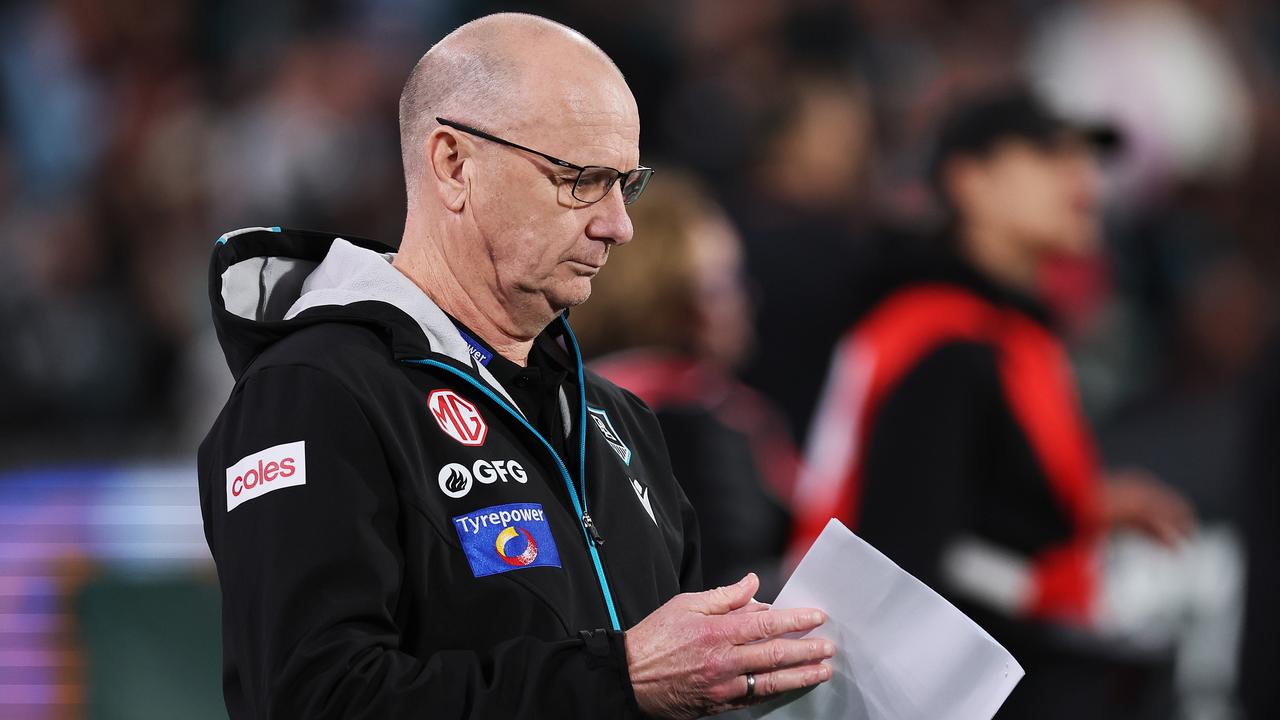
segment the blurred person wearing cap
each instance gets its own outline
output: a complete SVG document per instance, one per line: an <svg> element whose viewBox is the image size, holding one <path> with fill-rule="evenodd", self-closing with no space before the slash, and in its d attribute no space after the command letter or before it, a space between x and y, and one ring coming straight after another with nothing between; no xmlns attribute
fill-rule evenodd
<svg viewBox="0 0 1280 720"><path fill-rule="evenodd" d="M752 599L759 581L750 573L731 585L702 592L696 516L672 474L659 424L640 400L584 368L565 311L585 301L611 250L633 237L626 206L640 197L653 171L640 165L638 107L618 69L599 48L573 29L533 15L497 14L467 23L435 44L412 70L400 103L401 144L409 199L404 233L398 249L354 237L271 227L229 232L216 242L209 278L215 325L237 385L200 449L198 464L203 521L223 594L224 698L232 718L691 718L762 702L775 694L827 681L833 643L782 636L815 628L825 619L817 608L775 610Z"/></svg>
<svg viewBox="0 0 1280 720"><path fill-rule="evenodd" d="M752 570L762 579L758 598L771 600L781 588L780 562L789 538L790 515L786 507L799 468L797 452L780 411L763 396L736 379L735 373L752 350L754 339L751 303L744 273L742 244L736 230L705 189L693 179L664 169L662 178L630 212L638 240L603 271L592 298L574 311L574 325L588 355L599 355L590 367L637 396L654 411L662 428L674 471L699 518L704 578L710 586L731 582Z"/></svg>
<svg viewBox="0 0 1280 720"><path fill-rule="evenodd" d="M1129 527L1172 546L1192 531L1194 519L1187 503L1148 474L1137 470L1106 475L1099 466L1091 433L1081 411L1068 357L1037 291L1040 272L1049 258L1094 252L1099 244L1100 156L1116 148L1120 139L1112 128L1072 123L1055 115L1026 90L1014 86L971 98L944 120L930 163L930 180L949 221L944 232L926 247L888 252L860 288L865 296L854 323L836 347L819 411L815 417L794 504L798 526L793 551L803 552L833 516L965 610L1012 651L1028 672L999 715L1010 718L1103 717L1112 707L1106 672L1096 661L1108 652L1092 631L1099 607L1098 540L1108 530Z"/></svg>

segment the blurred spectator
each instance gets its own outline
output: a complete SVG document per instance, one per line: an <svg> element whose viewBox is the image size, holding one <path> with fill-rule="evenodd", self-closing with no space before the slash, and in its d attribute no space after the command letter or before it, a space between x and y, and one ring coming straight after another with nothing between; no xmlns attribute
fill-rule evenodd
<svg viewBox="0 0 1280 720"><path fill-rule="evenodd" d="M684 6L677 28L682 68L663 114L661 130L672 139L668 151L697 172L720 183L731 180L744 170L744 164L755 154L761 133L767 129L777 103L777 90L784 85L786 57L782 34L786 9L782 0L746 0L742 2L724 2L720 0L697 0Z"/></svg>
<svg viewBox="0 0 1280 720"><path fill-rule="evenodd" d="M9 259L0 293L0 329L9 340L0 349L0 466L47 457L181 456L195 448L191 428L207 426L209 409L199 399L229 381L225 371L212 364L204 287L213 215L220 223L330 225L395 237L400 233L401 177L393 127L381 132L377 118L392 117L404 62L387 63L387 48L322 29L334 18L354 22L362 13L339 2L327 10L290 3L272 6L283 21L271 31L272 43L255 44L256 34L228 38L216 19L244 26L246 9L236 4L213 6L194 0L161 3L135 0L119 3L15 3L0 9L0 34L9 39L0 52L0 119L6 132L0 164L0 244ZM247 48L258 48L252 75L237 74ZM376 23L380 12L370 6L365 22ZM264 62L278 69L263 74Z"/></svg>
<svg viewBox="0 0 1280 720"><path fill-rule="evenodd" d="M1247 93L1238 69L1221 34L1186 2L1178 0L1094 0L1063 4L1059 14L1048 17L1030 55L1031 73L1050 99L1065 110L1079 116L1116 118L1124 128L1128 144L1126 156L1118 169L1118 192L1144 200L1163 194L1177 178L1223 177L1238 169L1249 152L1252 132Z"/></svg>
<svg viewBox="0 0 1280 720"><path fill-rule="evenodd" d="M929 257L903 259L866 285L868 304L837 350L795 502L799 521L798 552L810 545L830 516L836 516L909 571L958 602L1014 653L1029 672L1000 715L1009 718L1096 717L1122 710L1137 718L1144 705L1109 698L1107 648L1086 649L1098 602L1096 540L1101 530L1128 526L1172 546L1189 533L1193 519L1186 503L1142 471L1119 472L1103 484L1061 343L1035 294L1046 258L1091 252L1098 240L1099 175L1093 153L1115 145L1114 131L1074 125L1053 115L1025 90L1014 87L971 98L944 122L931 165L931 179L952 222Z"/></svg>
<svg viewBox="0 0 1280 720"><path fill-rule="evenodd" d="M727 206L743 232L746 266L758 295L759 349L744 372L746 379L782 407L796 436L803 437L820 388L823 368L846 319L841 311L851 302L849 277L853 276L862 226L868 222L864 191L872 155L870 114L864 89L846 74L807 71L794 73L779 99L774 126L750 150L755 158L728 195Z"/></svg>
<svg viewBox="0 0 1280 720"><path fill-rule="evenodd" d="M588 354L603 355L592 364L596 371L640 397L654 410L664 431L675 474L697 512L702 533L704 577L707 587L728 583L750 570L761 576L760 599L770 600L780 588L778 563L787 540L790 518L781 498L789 497L798 467L797 453L778 414L762 397L737 381L733 374L753 347L751 312L743 274L740 240L725 216L695 181L664 168L661 179L652 183L643 200L630 208L637 238L606 266L590 300L572 313L573 323Z"/></svg>
<svg viewBox="0 0 1280 720"><path fill-rule="evenodd" d="M1106 599L1101 626L1151 646L1177 645L1176 667L1180 710L1188 718L1234 718L1234 691L1239 620L1245 592L1244 556L1240 534L1243 510L1265 505L1265 491L1250 486L1246 472L1248 411L1257 390L1247 373L1258 361L1267 326L1268 293L1256 269L1243 261L1229 234L1201 227L1206 217L1180 212L1168 222L1184 221L1177 232L1159 234L1166 259L1189 252L1185 246L1172 253L1175 245L1197 237L1198 250L1178 272L1182 277L1168 288L1161 315L1169 318L1167 327L1148 328L1152 364L1143 386L1127 388L1135 395L1099 424L1099 443L1105 462L1114 466L1139 466L1152 471L1191 502L1202 525L1196 538L1172 556L1124 537L1113 538L1107 550Z"/></svg>
<svg viewBox="0 0 1280 720"><path fill-rule="evenodd" d="M388 198L403 192L402 184L392 179L399 168L392 133L383 131L385 114L391 106L382 69L365 47L337 35L321 33L288 46L267 83L263 99L238 109L223 125L212 154L218 217L229 217L232 225L267 223L271 225L289 225L291 217L326 226L347 227L370 221L374 211L388 211ZM398 220L378 219L375 227L362 229L388 238L399 233Z"/></svg>

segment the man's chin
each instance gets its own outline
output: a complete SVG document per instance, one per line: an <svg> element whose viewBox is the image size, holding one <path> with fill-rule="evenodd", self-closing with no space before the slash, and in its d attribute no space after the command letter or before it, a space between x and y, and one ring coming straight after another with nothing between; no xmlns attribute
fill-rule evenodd
<svg viewBox="0 0 1280 720"><path fill-rule="evenodd" d="M590 288L586 292L569 297L564 306L567 307L574 307L580 305L588 300L590 295Z"/></svg>
<svg viewBox="0 0 1280 720"><path fill-rule="evenodd" d="M591 293L590 281L582 278L582 282L574 281L566 284L547 296L551 306L557 310L574 307L587 301Z"/></svg>

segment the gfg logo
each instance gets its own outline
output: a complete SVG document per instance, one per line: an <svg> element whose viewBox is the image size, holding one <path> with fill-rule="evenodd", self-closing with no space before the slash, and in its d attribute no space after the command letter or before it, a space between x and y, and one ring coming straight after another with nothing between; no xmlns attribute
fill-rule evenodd
<svg viewBox="0 0 1280 720"><path fill-rule="evenodd" d="M505 483L510 479L522 484L527 483L528 477L526 471L516 460L499 460L491 461L479 459L470 468L460 463L450 463L442 467L438 474L438 483L441 490L446 496L457 499L466 496L476 481L485 484L492 484L500 480Z"/></svg>

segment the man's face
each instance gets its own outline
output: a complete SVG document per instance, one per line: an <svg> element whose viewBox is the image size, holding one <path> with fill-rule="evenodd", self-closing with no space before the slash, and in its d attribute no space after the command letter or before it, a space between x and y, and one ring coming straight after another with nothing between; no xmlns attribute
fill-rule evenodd
<svg viewBox="0 0 1280 720"><path fill-rule="evenodd" d="M600 201L588 205L574 198L572 191L577 171L560 167L536 155L493 143L477 146L477 166L471 186L472 216L480 245L492 269L491 282L502 301L537 312L557 311L584 302L591 293L591 281L606 261L611 247L631 240L632 229L617 182ZM639 164L639 122L634 102L624 83L565 82L547 95L541 116L528 118L511 130L498 133L506 139L579 165L609 166L626 172Z"/></svg>
<svg viewBox="0 0 1280 720"><path fill-rule="evenodd" d="M1036 251L1076 255L1085 254L1095 249L1100 235L1098 214L1099 206L1100 178L1096 160L1083 139L1065 137L1045 147L1023 140L1009 140L1000 144L985 158L973 161L973 177L962 200L961 213L1024 243Z"/></svg>

